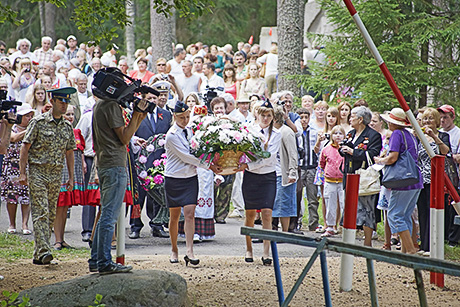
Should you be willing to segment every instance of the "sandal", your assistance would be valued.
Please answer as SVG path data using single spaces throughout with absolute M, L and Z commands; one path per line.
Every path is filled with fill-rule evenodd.
M 23 229 L 22 231 L 23 235 L 29 235 L 33 232 L 31 230 L 27 229 Z
M 66 242 L 64 241 L 62 241 L 61 244 L 62 248 L 74 249 L 73 248 L 73 247 Z
M 55 250 L 62 250 L 63 247 L 62 242 L 55 242 L 54 247 Z
M 391 252 L 391 243 L 385 243 L 384 245 L 383 243 L 382 249 L 385 250 L 390 250 Z
M 17 230 L 15 229 L 10 228 L 7 230 L 8 234 L 16 234 L 17 232 Z

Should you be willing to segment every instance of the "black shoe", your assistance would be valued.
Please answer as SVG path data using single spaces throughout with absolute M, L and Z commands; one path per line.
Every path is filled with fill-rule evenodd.
M 217 220 L 216 218 L 215 223 L 218 224 L 226 224 L 226 221 L 224 220 Z
M 116 263 L 112 263 L 105 268 L 101 270 L 99 270 L 99 274 L 102 275 L 118 273 L 126 273 L 132 270 L 132 266 L 126 266 Z
M 132 239 L 136 239 L 140 238 L 140 233 L 137 231 L 131 231 L 128 235 L 129 238 Z
M 179 263 L 179 260 L 177 259 L 169 259 L 170 263 L 173 264 Z
M 85 233 L 83 234 L 82 235 L 82 241 L 85 242 L 89 242 L 91 238 L 91 233 Z
M 263 243 L 263 240 L 261 239 L 252 239 L 252 243 Z
M 47 253 L 43 255 L 37 260 L 38 259 L 33 259 L 33 264 L 40 265 L 45 265 L 50 264 L 53 259 L 53 258 L 52 254 L 48 253 Z
M 185 263 L 186 261 L 186 266 L 188 266 L 189 261 L 190 263 L 190 264 L 194 265 L 198 265 L 200 261 L 199 259 L 193 259 L 189 258 L 186 254 L 184 257 Z
M 93 273 L 96 272 L 98 272 L 98 269 L 97 264 L 91 264 L 90 262 L 89 267 L 89 271 Z
M 254 261 L 252 257 L 245 257 L 245 262 L 249 263 L 253 263 Z
M 262 225 L 262 220 L 260 219 L 256 219 L 254 222 L 255 225 Z
M 169 238 L 169 234 L 162 229 L 152 229 L 151 232 L 152 236 L 155 237 L 165 238 Z
M 264 265 L 268 266 L 272 264 L 272 259 L 270 258 L 266 258 L 262 257 L 262 259 L 263 265 Z

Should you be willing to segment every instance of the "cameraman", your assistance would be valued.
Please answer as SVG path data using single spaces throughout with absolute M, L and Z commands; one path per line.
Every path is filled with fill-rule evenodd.
M 209 88 L 215 88 L 222 87 L 222 92 L 225 87 L 225 84 L 224 79 L 215 74 L 215 65 L 212 63 L 205 63 L 203 69 L 204 76 L 201 80 L 201 84 L 199 86 L 200 91 L 204 98 L 206 93 L 207 93 Z
M 14 123 L 10 123 L 7 118 L 2 118 L 0 121 L 0 170 L 2 169 L 2 165 L 4 156 L 9 146 L 11 134 L 11 130 Z M 5 79 L 1 78 L 0 79 L 0 91 L 5 91 L 5 99 L 6 97 L 6 93 L 8 90 L 8 84 Z M 15 115 L 10 113 L 8 113 L 8 118 L 13 119 L 14 119 Z
M 114 263 L 111 256 L 111 242 L 117 220 L 120 212 L 128 178 L 126 170 L 127 162 L 127 151 L 126 146 L 147 115 L 145 111 L 148 106 L 148 102 L 142 98 L 134 110 L 129 124 L 125 126 L 122 108 L 116 100 L 108 97 L 104 92 L 93 86 L 93 93 L 97 101 L 93 110 L 93 142 L 97 160 L 97 170 L 100 184 L 101 202 L 101 215 L 96 227 L 89 263 L 90 272 L 99 272 L 100 274 L 121 273 L 131 271 L 132 267 Z

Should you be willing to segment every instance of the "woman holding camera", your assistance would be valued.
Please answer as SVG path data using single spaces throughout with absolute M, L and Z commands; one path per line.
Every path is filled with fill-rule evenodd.
M 353 129 L 348 133 L 344 142 L 340 147 L 339 153 L 345 157 L 344 168 L 344 186 L 346 183 L 346 173 L 353 173 L 361 167 L 365 168 L 369 167 L 367 160 L 366 153 L 368 154 L 371 160 L 380 154 L 382 143 L 381 135 L 376 131 L 368 126 L 371 121 L 372 114 L 368 107 L 361 106 L 351 109 L 350 124 Z M 359 196 L 358 201 L 357 226 L 362 226 L 364 231 L 364 246 L 372 246 L 372 232 L 376 229 L 375 210 L 377 194 L 365 196 Z
M 17 72 L 17 76 L 14 80 L 12 84 L 13 89 L 17 91 L 16 97 L 18 101 L 24 102 L 26 97 L 27 92 L 29 87 L 34 85 L 36 80 L 32 71 L 32 61 L 28 58 L 24 58 L 20 60 Z

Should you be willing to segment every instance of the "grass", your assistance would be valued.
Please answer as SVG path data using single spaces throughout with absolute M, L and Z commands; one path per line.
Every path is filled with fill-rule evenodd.
M 9 233 L 2 232 L 0 235 L 0 259 L 4 259 L 8 262 L 13 262 L 20 259 L 31 259 L 33 256 L 34 246 L 34 242 L 17 235 L 7 234 Z M 89 257 L 90 253 L 89 248 L 74 248 L 72 249 L 63 249 L 59 251 L 53 249 L 53 256 L 59 259 L 78 258 L 85 258 Z

